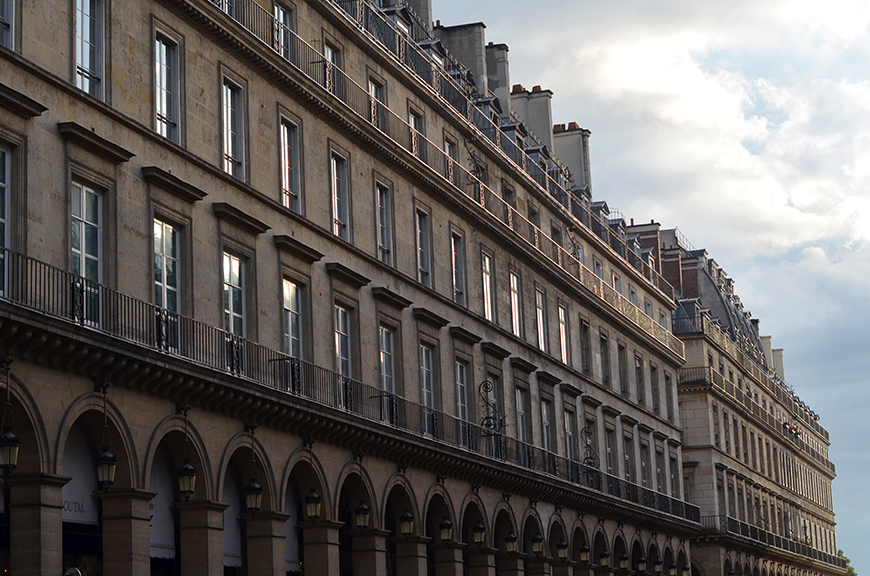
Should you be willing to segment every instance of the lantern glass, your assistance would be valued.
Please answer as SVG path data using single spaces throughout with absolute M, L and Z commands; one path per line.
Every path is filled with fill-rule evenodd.
M 605 568 L 610 566 L 610 556 L 609 552 L 605 550 L 606 551 L 602 552 L 599 558 L 599 564 L 601 567 L 605 567 Z
M 567 561 L 568 555 L 568 544 L 564 539 L 559 542 L 557 546 L 557 550 L 558 558 L 563 562 Z
M 677 571 L 677 567 L 676 563 L 672 563 L 669 567 L 669 576 L 676 576 Z
M 354 510 L 356 527 L 363 532 L 369 525 L 370 519 L 370 509 L 362 499 L 359 504 Z
M 688 564 L 684 564 L 682 570 L 682 576 L 689 576 L 690 574 L 690 568 Z
M 505 538 L 505 542 L 506 550 L 509 554 L 515 554 L 518 549 L 517 536 L 511 531 Z
M 659 558 L 654 564 L 654 572 L 657 576 L 658 575 L 662 574 L 663 567 L 663 563 Z
M 17 465 L 20 443 L 20 439 L 10 430 L 6 430 L 0 437 L 0 469 L 6 470 L 8 475 Z
M 588 546 L 584 544 L 580 550 L 580 559 L 584 564 L 588 564 L 590 560 L 590 550 Z
M 320 516 L 322 499 L 312 486 L 308 495 L 304 498 L 306 506 L 306 517 L 314 523 Z
M 117 458 L 109 452 L 108 446 L 104 446 L 102 454 L 97 458 L 97 471 L 98 483 L 101 489 L 107 490 L 114 482 L 117 464 Z
M 642 556 L 638 561 L 638 571 L 642 573 L 646 572 L 647 566 L 647 562 L 646 558 Z
M 252 516 L 256 514 L 256 512 L 260 510 L 263 496 L 263 489 L 257 482 L 256 478 L 251 478 L 251 483 L 244 488 L 245 496 L 246 508 Z
M 177 470 L 177 480 L 180 494 L 184 497 L 185 501 L 189 501 L 195 491 L 196 477 L 196 469 L 190 464 L 190 460 L 186 458 L 183 461 L 183 466 Z
M 472 529 L 474 542 L 480 547 L 485 541 L 485 526 L 479 521 Z
M 620 557 L 619 562 L 619 568 L 623 570 L 627 570 L 629 565 L 629 557 L 627 554 L 623 553 Z
M 406 538 L 413 534 L 414 528 L 414 517 L 407 510 L 399 517 L 400 527 L 401 532 Z
M 453 525 L 449 518 L 445 518 L 439 525 L 440 535 L 442 542 L 446 543 L 452 541 L 453 537 Z
M 531 540 L 532 546 L 532 550 L 536 555 L 540 556 L 543 550 L 543 538 L 540 533 L 536 533 Z

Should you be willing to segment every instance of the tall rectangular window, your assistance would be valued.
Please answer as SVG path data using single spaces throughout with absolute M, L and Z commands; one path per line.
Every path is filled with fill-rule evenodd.
M 156 129 L 159 134 L 173 141 L 178 143 L 179 123 L 179 83 L 178 44 L 158 33 L 155 42 L 155 79 Z
M 453 301 L 461 305 L 466 305 L 466 268 L 464 239 L 461 234 L 455 231 L 451 233 L 451 263 L 452 273 Z
M 724 436 L 724 449 L 726 453 L 731 454 L 731 444 L 730 440 L 731 436 L 730 431 L 730 420 L 727 411 L 723 410 Z
M 430 218 L 429 213 L 419 207 L 416 211 L 416 229 L 418 280 L 425 286 L 432 287 L 431 261 L 431 241 Z
M 552 410 L 552 403 L 548 400 L 541 400 L 541 417 L 542 435 L 543 449 L 550 452 L 553 452 L 553 433 Z
M 280 128 L 281 179 L 282 193 L 282 202 L 284 206 L 297 213 L 301 211 L 300 198 L 300 176 L 299 165 L 300 161 L 299 148 L 299 130 L 296 124 L 282 117 Z
M 290 59 L 291 52 L 292 26 L 292 14 L 290 10 L 281 5 L 276 3 L 273 11 L 275 31 L 274 32 L 274 48 L 280 55 L 286 59 Z
M 624 436 L 624 479 L 629 482 L 632 482 L 634 477 L 634 460 L 633 439 L 629 436 Z
M 8 48 L 13 48 L 14 38 L 14 0 L 0 0 L 0 45 L 4 46 Z
M 621 280 L 620 276 L 616 274 L 612 274 L 612 285 L 615 291 L 621 294 Z
M 659 375 L 657 366 L 650 363 L 650 379 L 651 385 L 652 407 L 655 415 L 659 415 L 661 410 L 660 403 Z
M 663 452 L 656 451 L 656 475 L 657 491 L 663 494 L 664 490 L 664 457 Z
M 393 266 L 393 225 L 392 196 L 390 188 L 384 184 L 377 182 L 375 191 L 376 197 L 376 218 L 378 259 L 386 265 Z
M 650 482 L 649 457 L 649 446 L 641 443 L 640 461 L 641 459 L 641 482 L 643 487 L 650 487 L 651 481 Z
M 339 304 L 335 304 L 334 309 L 335 366 L 337 374 L 348 378 L 352 376 L 351 359 L 351 317 L 349 309 Z
M 674 409 L 674 396 L 673 383 L 670 374 L 665 373 L 665 378 L 666 412 L 668 421 L 673 422 L 675 418 Z
M 546 332 L 547 326 L 546 309 L 545 294 L 542 289 L 536 287 L 535 293 L 536 315 L 536 321 L 537 341 L 539 349 L 543 351 L 547 351 L 547 336 Z
M 635 356 L 635 377 L 636 385 L 637 403 L 643 407 L 646 403 L 646 391 L 644 377 L 644 366 L 643 359 L 639 356 Z
M 670 470 L 671 492 L 671 497 L 675 498 L 679 498 L 678 473 L 678 463 L 676 457 L 670 457 Z
M 301 289 L 296 283 L 288 279 L 283 279 L 283 286 L 284 339 L 284 352 L 296 358 L 302 358 L 302 321 L 301 298 Z
M 103 91 L 102 82 L 104 50 L 103 27 L 103 0 L 76 0 L 76 30 L 75 34 L 76 80 L 76 86 L 80 89 L 97 98 L 103 98 Z
M 518 337 L 522 337 L 522 316 L 521 293 L 521 280 L 519 274 L 512 270 L 509 274 L 510 278 L 510 293 L 511 321 L 512 333 Z
M 385 95 L 385 88 L 383 84 L 370 78 L 368 82 L 368 90 L 370 98 L 370 121 L 379 128 L 384 129 L 387 115 L 384 109 Z
M 99 284 L 102 278 L 102 263 L 101 195 L 87 186 L 74 182 L 71 189 L 71 271 L 84 279 L 82 317 L 90 323 L 100 323 L 99 293 Z
M 425 161 L 426 155 L 425 144 L 426 146 L 424 122 L 422 115 L 413 111 L 409 112 L 408 122 L 410 127 L 410 144 L 412 153 Z
M 243 266 L 239 257 L 227 252 L 223 252 L 223 285 L 225 330 L 234 335 L 243 337 L 245 330 L 245 303 Z
M 586 320 L 580 319 L 580 331 L 581 365 L 582 373 L 588 375 L 591 371 L 591 342 L 590 325 Z
M 153 222 L 154 258 L 155 304 L 160 307 L 174 313 L 178 313 L 178 288 L 179 282 L 178 259 L 178 232 L 172 225 L 155 218 Z
M 9 234 L 8 221 L 10 173 L 10 155 L 7 149 L 0 147 L 0 294 L 5 294 L 6 290 L 6 256 L 5 249 L 9 247 Z
M 599 343 L 602 373 L 602 381 L 605 386 L 609 388 L 611 387 L 611 375 L 610 354 L 610 350 L 608 338 L 602 333 L 600 335 Z
M 575 434 L 575 417 L 574 412 L 566 410 L 564 413 L 564 422 L 566 449 L 566 458 L 570 461 L 576 460 L 577 454 Z
M 391 394 L 395 394 L 395 363 L 394 359 L 395 351 L 395 332 L 391 328 L 381 325 L 379 329 L 380 352 L 379 357 L 381 388 L 384 392 Z
M 495 287 L 495 274 L 493 258 L 489 253 L 483 251 L 481 259 L 482 279 L 482 289 L 484 317 L 488 320 L 493 322 L 495 321 L 496 307 L 495 296 L 496 292 Z
M 605 458 L 606 472 L 612 475 L 614 472 L 614 463 L 614 431 L 608 427 L 605 431 Z
M 560 359 L 565 365 L 570 364 L 568 313 L 567 307 L 563 304 L 559 304 L 558 309 L 559 334 L 560 352 Z
M 337 47 L 324 43 L 324 81 L 326 89 L 338 96 L 342 94 L 339 86 L 341 79 L 340 67 L 341 53 Z
M 350 240 L 349 215 L 349 205 L 347 159 L 335 153 L 332 153 L 330 162 L 331 172 L 331 189 L 332 201 L 333 233 L 340 238 L 346 240 Z
M 244 180 L 244 144 L 243 101 L 242 87 L 225 78 L 222 86 L 223 130 L 223 170 L 228 174 Z
M 461 171 L 459 167 L 457 147 L 456 143 L 448 139 L 445 139 L 444 146 L 446 169 L 446 175 L 447 179 L 457 186 L 462 186 L 462 181 Z
M 420 344 L 420 383 L 421 403 L 423 407 L 424 425 L 424 429 L 427 434 L 431 435 L 435 435 L 434 404 L 434 351 L 432 347 L 426 344 Z
M 517 439 L 523 443 L 529 443 L 529 428 L 530 422 L 528 417 L 529 405 L 529 394 L 527 389 L 518 387 L 516 389 L 516 406 L 517 428 Z
M 625 345 L 621 344 L 618 344 L 618 368 L 619 376 L 620 394 L 627 398 L 629 393 L 628 382 L 627 351 Z
M 457 416 L 462 422 L 467 422 L 469 417 L 468 408 L 468 367 L 465 362 L 457 360 L 455 364 L 456 389 L 457 407 Z

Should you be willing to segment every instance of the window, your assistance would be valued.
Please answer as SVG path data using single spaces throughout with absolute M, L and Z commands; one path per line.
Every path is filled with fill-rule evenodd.
M 281 181 L 282 191 L 282 202 L 284 206 L 297 213 L 301 211 L 300 198 L 300 186 L 299 130 L 297 125 L 286 118 L 282 118 L 280 126 Z
M 558 311 L 559 334 L 560 350 L 560 359 L 565 365 L 570 364 L 569 346 L 568 339 L 569 330 L 568 323 L 568 310 L 564 304 L 558 304 Z
M 644 378 L 644 368 L 643 359 L 639 356 L 635 356 L 635 377 L 636 383 L 637 403 L 641 406 L 645 406 L 646 400 L 646 392 Z
M 435 435 L 434 402 L 434 350 L 432 346 L 425 344 L 420 344 L 420 372 L 421 402 L 423 407 L 424 417 L 424 429 L 427 434 L 431 435 Z
M 8 48 L 13 48 L 14 38 L 14 0 L 0 0 L 0 45 L 5 46 Z
M 597 258 L 593 257 L 593 270 L 594 274 L 600 278 L 603 278 L 603 268 L 601 262 Z
M 553 452 L 553 439 L 552 402 L 548 400 L 541 400 L 541 419 L 542 433 L 543 449 L 549 452 Z
M 653 313 L 653 307 L 651 301 L 644 299 L 644 310 L 645 314 L 651 318 Z
M 410 144 L 412 153 L 425 161 L 426 156 L 425 149 L 426 142 L 425 137 L 425 133 L 424 120 L 422 115 L 414 111 L 409 111 L 408 123 L 410 127 Z
M 621 280 L 620 276 L 616 274 L 612 274 L 612 285 L 615 291 L 621 294 Z
M 71 271 L 85 280 L 83 288 L 82 317 L 89 323 L 99 324 L 100 318 L 99 295 L 99 284 L 102 279 L 102 263 L 101 195 L 87 186 L 74 182 L 71 191 Z
M 456 230 L 451 233 L 451 261 L 452 273 L 453 301 L 461 305 L 466 305 L 466 272 L 464 239 Z
M 496 292 L 495 283 L 495 273 L 493 259 L 489 253 L 483 251 L 481 264 L 482 274 L 482 284 L 483 310 L 485 318 L 490 321 L 495 321 L 496 307 L 495 296 Z
M 375 184 L 376 206 L 377 249 L 378 259 L 389 266 L 393 266 L 393 228 L 392 195 L 389 187 L 379 182 Z
M 522 443 L 528 443 L 529 439 L 529 430 L 530 422 L 528 417 L 529 405 L 529 392 L 526 388 L 516 387 L 516 403 L 517 425 L 517 439 Z
M 602 376 L 602 381 L 605 386 L 609 388 L 611 387 L 611 376 L 610 353 L 609 342 L 607 336 L 602 333 L 600 333 L 599 344 L 601 360 Z
M 670 470 L 671 492 L 671 497 L 675 498 L 679 498 L 678 473 L 678 463 L 676 457 L 670 457 Z
M 642 443 L 640 449 L 641 478 L 642 487 L 649 487 L 651 483 L 650 479 L 649 460 L 649 446 Z
M 661 311 L 659 313 L 659 319 L 658 323 L 664 328 L 667 328 L 667 317 L 665 313 Z
M 660 400 L 659 379 L 657 366 L 651 363 L 650 368 L 651 393 L 652 397 L 652 407 L 655 415 L 660 415 Z
M 178 313 L 178 286 L 179 282 L 178 259 L 178 232 L 172 225 L 155 218 L 153 222 L 154 254 L 155 304 L 159 307 L 174 313 Z
M 283 279 L 283 286 L 284 337 L 284 352 L 296 358 L 302 358 L 302 323 L 301 300 L 301 289 L 298 284 L 288 279 Z
M 521 294 L 521 280 L 519 274 L 511 269 L 509 274 L 510 278 L 510 297 L 512 333 L 518 337 L 522 337 L 522 317 Z
M 674 403 L 673 399 L 674 395 L 673 384 L 670 374 L 665 373 L 665 385 L 667 420 L 674 423 Z
M 454 185 L 458 187 L 462 185 L 462 181 L 461 170 L 458 169 L 459 165 L 458 158 L 457 146 L 455 142 L 445 137 L 444 146 L 446 169 L 446 176 Z
M 619 376 L 620 394 L 628 398 L 629 391 L 628 382 L 627 351 L 625 345 L 618 343 L 618 368 Z
M 614 455 L 613 453 L 614 431 L 608 427 L 605 431 L 605 461 L 607 473 L 612 475 L 614 471 Z
M 239 257 L 227 252 L 223 252 L 223 286 L 225 330 L 229 333 L 243 338 L 245 334 L 245 300 L 243 266 Z
M 591 371 L 591 344 L 590 327 L 589 323 L 581 318 L 580 323 L 580 337 L 581 359 L 582 366 L 581 367 L 582 373 L 588 375 Z
M 76 29 L 75 33 L 76 81 L 76 86 L 80 89 L 97 98 L 103 98 L 102 76 L 103 72 L 103 0 L 76 0 Z
M 547 321 L 546 314 L 546 309 L 545 294 L 542 289 L 536 287 L 535 293 L 536 313 L 536 321 L 537 341 L 539 349 L 543 351 L 547 351 L 547 346 L 546 325 Z
M 370 78 L 368 81 L 368 91 L 370 98 L 370 121 L 379 128 L 384 129 L 385 127 L 386 113 L 384 112 L 385 104 L 385 86 L 379 81 Z
M 379 333 L 380 351 L 379 358 L 381 389 L 388 394 L 395 394 L 395 367 L 394 356 L 395 334 L 394 330 L 388 327 L 381 325 L 379 328 Z
M 570 461 L 576 460 L 577 455 L 575 433 L 575 416 L 573 412 L 565 410 L 564 415 L 565 441 L 566 443 L 566 458 Z
M 624 479 L 629 482 L 632 482 L 635 475 L 634 472 L 634 462 L 633 439 L 629 436 L 624 436 Z
M 223 170 L 228 174 L 240 179 L 244 179 L 244 149 L 243 144 L 244 136 L 243 111 L 243 96 L 241 87 L 228 79 L 224 79 L 222 90 L 223 122 Z
M 5 251 L 9 246 L 9 231 L 8 224 L 10 173 L 10 152 L 6 149 L 0 146 L 0 294 L 5 294 L 6 288 L 6 255 Z
M 633 286 L 629 285 L 629 299 L 631 303 L 635 306 L 638 306 L 638 297 L 636 289 Z
M 347 159 L 333 152 L 330 160 L 331 174 L 333 229 L 333 233 L 340 238 L 350 241 L 349 214 L 349 205 Z
M 173 141 L 178 143 L 179 131 L 179 79 L 178 44 L 161 34 L 157 34 L 155 42 L 155 85 L 156 131 L 161 135 Z
M 341 81 L 340 69 L 341 51 L 336 47 L 324 42 L 324 76 L 325 88 L 337 96 L 341 94 L 339 87 L 340 79 Z
M 660 451 L 656 451 L 656 475 L 657 491 L 661 493 L 665 492 L 664 491 L 664 454 Z
M 723 410 L 724 434 L 724 449 L 726 453 L 731 454 L 730 429 L 730 422 L 727 411 Z
M 275 31 L 274 32 L 274 48 L 280 55 L 286 59 L 290 59 L 291 55 L 292 21 L 292 12 L 285 7 L 276 3 L 273 11 Z
M 468 366 L 464 361 L 457 360 L 455 365 L 457 408 L 457 417 L 461 420 L 467 422 L 469 418 L 468 407 Z
M 344 306 L 339 304 L 334 304 L 334 330 L 335 344 L 336 372 L 341 376 L 349 378 L 352 376 L 351 359 L 351 337 L 350 333 L 351 325 L 351 314 L 349 309 Z
M 429 213 L 421 208 L 417 208 L 416 213 L 416 228 L 418 281 L 428 287 L 432 288 L 431 259 L 431 241 L 430 218 Z

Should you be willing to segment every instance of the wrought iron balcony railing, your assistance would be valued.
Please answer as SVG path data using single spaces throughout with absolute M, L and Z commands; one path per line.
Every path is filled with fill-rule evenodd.
M 679 336 L 704 335 L 712 340 L 723 349 L 748 373 L 787 409 L 807 427 L 815 432 L 825 440 L 829 442 L 829 432 L 796 403 L 790 391 L 779 378 L 775 377 L 765 369 L 737 343 L 706 316 L 699 316 L 690 318 L 676 318 L 673 322 L 673 333 Z
M 846 563 L 845 559 L 817 549 L 812 546 L 796 540 L 770 532 L 760 527 L 741 521 L 729 516 L 705 516 L 701 517 L 702 533 L 711 534 L 725 534 L 745 537 L 778 549 L 800 555 L 841 568 L 846 569 Z
M 261 41 L 280 55 L 290 64 L 335 97 L 355 114 L 372 125 L 481 207 L 497 218 L 517 236 L 537 250 L 540 256 L 555 264 L 582 284 L 626 319 L 680 356 L 684 355 L 683 343 L 666 328 L 660 325 L 580 262 L 575 254 L 565 248 L 533 224 L 471 172 L 416 130 L 324 57 L 321 53 L 279 22 L 268 12 L 251 0 L 234 0 L 236 12 L 226 12 Z M 650 268 L 637 256 L 626 248 L 623 255 L 632 265 L 641 270 L 646 278 L 669 296 L 673 297 L 673 289 Z M 593 226 L 599 234 L 612 235 L 610 227 L 582 205 L 574 204 L 570 209 L 587 226 Z M 416 50 L 416 45 L 401 36 L 395 41 L 407 45 L 403 50 Z M 456 85 L 441 83 L 448 96 L 458 94 Z M 366 4 L 367 14 L 374 16 L 381 13 Z M 223 10 L 222 0 L 208 0 Z M 467 113 L 472 116 L 476 108 L 470 106 Z M 541 168 L 529 167 L 532 172 Z M 429 61 L 429 67 L 437 67 Z
M 763 423 L 774 434 L 780 435 L 789 444 L 795 446 L 819 464 L 834 473 L 836 472 L 834 464 L 798 436 L 785 428 L 782 422 L 776 419 L 772 414 L 757 403 L 747 394 L 738 388 L 721 374 L 709 367 L 695 367 L 693 368 L 679 368 L 677 375 L 678 384 L 689 384 L 701 382 L 712 385 L 734 399 L 738 403 L 743 405 L 750 414 L 759 422 Z
M 37 260 L 3 249 L 0 256 L 3 279 L 0 301 L 24 308 L 132 343 L 151 351 L 156 351 L 240 378 L 252 384 L 279 390 L 290 398 L 301 398 L 412 434 L 559 479 L 636 504 L 696 522 L 701 518 L 699 508 L 678 499 L 635 485 L 537 447 L 500 434 L 492 434 L 491 430 L 349 378 L 222 330 L 113 290 Z

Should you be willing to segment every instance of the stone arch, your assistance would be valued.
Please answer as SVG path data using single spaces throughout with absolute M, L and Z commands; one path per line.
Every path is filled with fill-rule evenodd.
M 249 432 L 241 431 L 232 437 L 225 447 L 218 470 L 218 481 L 216 495 L 218 499 L 223 499 L 227 474 L 233 464 L 242 476 L 243 486 L 248 484 L 244 478 L 252 472 L 251 461 L 251 437 Z M 253 451 L 254 461 L 253 472 L 258 482 L 263 489 L 262 511 L 274 511 L 276 502 L 275 478 L 272 463 L 264 447 L 255 433 L 253 444 Z
M 560 514 L 553 514 L 550 518 L 550 525 L 547 534 L 547 542 L 548 546 L 545 549 L 549 551 L 549 557 L 555 559 L 559 560 L 558 551 L 558 547 L 563 542 L 565 546 L 569 546 L 568 538 L 565 526 Z
M 160 445 L 166 443 L 178 467 L 183 464 L 184 426 L 184 416 L 176 414 L 165 418 L 157 424 L 152 433 L 145 451 L 142 474 L 145 481 L 145 488 L 150 490 L 150 485 L 154 460 Z M 191 499 L 204 500 L 215 500 L 215 485 L 211 462 L 201 435 L 189 418 L 187 426 L 188 436 L 187 449 L 191 464 L 195 467 L 197 472 L 196 491 Z
M 647 558 L 644 549 L 640 536 L 636 534 L 631 545 L 630 556 L 630 567 L 634 572 L 639 572 L 639 564 L 641 561 L 646 562 Z
M 466 544 L 466 551 L 474 542 L 473 527 L 479 523 L 484 526 L 485 534 L 485 544 L 488 545 L 492 543 L 491 532 L 485 512 L 485 507 L 477 492 L 470 492 L 466 497 L 463 503 L 462 508 L 460 532 L 461 537 L 458 541 Z
M 422 519 L 424 528 L 420 533 L 434 539 L 436 536 L 440 536 L 438 525 L 443 521 L 445 517 L 453 524 L 455 532 L 458 526 L 458 521 L 455 514 L 454 504 L 449 493 L 441 483 L 434 483 L 429 489 L 426 496 L 423 508 L 424 512 Z
M 570 558 L 579 565 L 582 565 L 581 556 L 581 552 L 589 552 L 591 557 L 591 551 L 590 542 L 586 532 L 586 528 L 582 521 L 582 518 L 578 518 L 578 520 L 575 524 L 572 533 L 570 544 Z
M 681 547 L 678 553 L 677 568 L 678 574 L 682 575 L 684 567 L 688 567 L 688 559 L 685 548 Z
M 331 518 L 343 522 L 343 515 L 349 510 L 342 510 L 342 496 L 346 497 L 347 501 L 345 507 L 356 508 L 362 500 L 370 510 L 371 517 L 369 526 L 378 529 L 382 529 L 383 517 L 382 511 L 383 505 L 383 498 L 380 502 L 376 498 L 376 490 L 373 482 L 367 470 L 360 460 L 353 460 L 346 463 L 341 470 L 335 485 L 332 502 Z M 351 529 L 355 527 L 351 521 Z
M 106 423 L 108 427 L 108 441 L 111 452 L 117 459 L 117 466 L 114 488 L 142 488 L 142 483 L 135 444 L 125 419 L 108 395 L 106 399 Z M 72 403 L 64 415 L 57 435 L 55 451 L 55 474 L 63 474 L 63 456 L 72 426 L 80 425 L 86 428 L 89 438 L 97 448 L 101 450 L 103 422 L 103 395 L 98 392 L 92 392 L 81 396 Z
M 505 538 L 512 534 L 514 538 L 517 537 L 518 528 L 516 518 L 513 510 L 506 500 L 501 500 L 494 509 L 494 513 L 492 521 L 493 531 L 493 535 L 491 547 L 496 548 L 506 552 L 506 545 Z
M 9 388 L 9 398 L 11 405 L 11 412 L 10 416 L 15 425 L 14 434 L 21 440 L 17 473 L 42 473 L 56 469 L 56 455 L 51 453 L 50 446 L 45 424 L 39 406 L 24 383 L 10 371 L 8 384 Z M 6 425 L 11 425 L 7 420 Z
M 675 563 L 675 558 L 670 544 L 666 544 L 663 553 L 662 557 L 663 569 L 663 573 L 667 573 L 671 565 Z
M 621 529 L 617 529 L 614 534 L 610 560 L 611 560 L 611 567 L 619 568 L 621 562 L 626 561 L 630 562 L 630 558 L 628 554 L 625 537 Z
M 414 518 L 414 527 L 415 535 L 419 535 L 424 529 L 425 525 L 422 520 L 423 515 L 420 510 L 415 492 L 412 486 L 403 473 L 395 473 L 387 482 L 384 489 L 382 503 L 382 508 L 384 512 L 383 517 L 386 523 L 386 509 L 390 501 L 398 489 L 404 492 L 407 501 L 402 504 Z M 396 512 L 396 516 L 404 513 L 404 509 Z
M 540 514 L 536 508 L 530 508 L 526 511 L 522 526 L 522 532 L 520 536 L 520 542 L 519 551 L 528 555 L 532 555 L 533 538 L 539 536 L 545 540 L 546 536 Z M 545 550 L 547 542 L 543 541 Z
M 334 498 L 335 508 L 333 513 L 336 521 L 342 524 L 338 532 L 339 546 L 339 566 L 341 574 L 378 572 L 383 568 L 377 568 L 371 563 L 373 560 L 371 550 L 360 550 L 356 541 L 365 537 L 365 534 L 383 534 L 384 524 L 381 505 L 375 499 L 375 493 L 370 476 L 360 460 L 354 460 L 345 464 L 336 483 Z M 366 507 L 370 515 L 368 524 L 362 532 L 357 527 L 357 510 Z M 391 542 L 387 537 L 386 545 L 389 554 Z M 382 556 L 380 562 L 385 561 Z
M 596 565 L 602 565 L 602 557 L 606 558 L 609 565 L 611 558 L 611 550 L 607 543 L 607 536 L 603 526 L 599 525 L 595 532 L 591 554 L 590 563 Z
M 646 554 L 647 564 L 647 572 L 655 573 L 655 566 L 656 562 L 663 561 L 659 551 L 658 544 L 654 538 L 651 538 Z
M 325 479 L 326 475 L 320 462 L 315 453 L 304 445 L 293 451 L 287 461 L 281 481 L 282 490 L 278 506 L 278 510 L 287 510 L 287 488 L 293 480 L 298 488 L 302 499 L 309 495 L 312 489 L 321 497 L 321 517 L 328 519 L 333 519 L 333 498 Z M 299 521 L 304 521 L 308 518 L 298 518 Z

